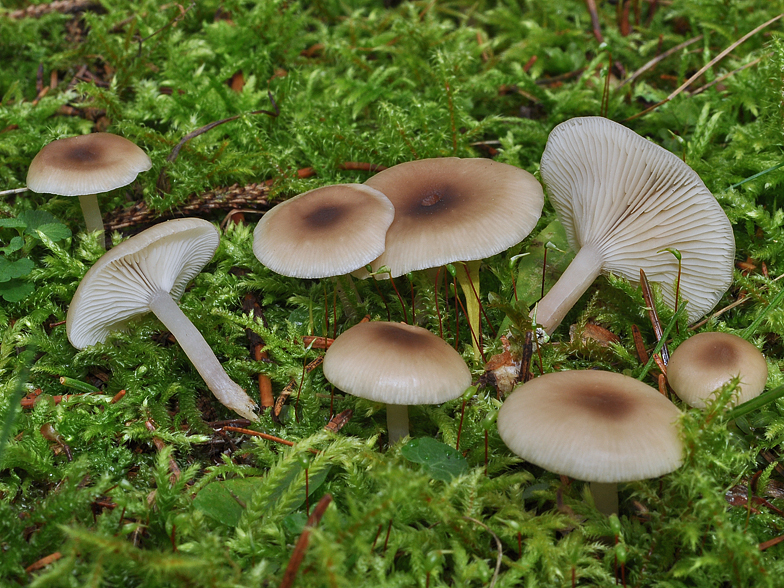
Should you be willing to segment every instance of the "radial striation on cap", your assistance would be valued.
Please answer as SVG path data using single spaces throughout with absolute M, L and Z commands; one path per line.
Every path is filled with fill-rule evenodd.
M 387 233 L 385 252 L 372 263 L 374 270 L 387 265 L 393 278 L 412 271 L 440 266 L 451 262 L 479 260 L 499 253 L 520 242 L 532 231 L 541 215 L 543 204 L 543 191 L 538 181 L 529 173 L 513 166 L 486 159 L 464 159 L 451 157 L 418 160 L 395 165 L 371 177 L 365 184 L 379 190 L 391 200 L 395 210 L 395 218 Z
M 513 452 L 526 460 L 552 472 L 591 482 L 614 483 L 645 479 L 662 475 L 678 468 L 682 462 L 682 446 L 677 427 L 680 411 L 656 390 L 632 378 L 620 374 L 591 370 L 577 370 L 546 374 L 519 386 L 508 396 L 499 412 L 497 424 L 501 438 Z
M 677 395 L 689 406 L 701 408 L 706 407 L 706 400 L 716 391 L 736 377 L 740 380 L 737 402 L 741 403 L 756 397 L 764 390 L 768 374 L 767 364 L 763 355 L 754 345 L 742 338 L 729 333 L 705 332 L 694 335 L 680 344 L 671 355 L 667 368 L 667 376 L 668 382 Z
M 323 365 L 324 374 L 327 380 L 343 391 L 359 397 L 388 404 L 411 405 L 442 403 L 459 397 L 471 384 L 470 371 L 461 356 L 443 340 L 424 328 L 400 323 L 384 322 L 368 322 L 355 325 L 340 335 L 327 350 Z
M 625 127 L 602 117 L 572 118 L 554 128 L 549 137 L 541 162 L 540 171 L 551 201 L 565 229 L 571 247 L 578 252 L 584 248 L 592 250 L 601 261 L 601 272 L 619 274 L 634 283 L 638 282 L 641 267 L 650 281 L 661 283 L 663 300 L 672 308 L 675 304 L 675 284 L 678 277 L 678 260 L 665 248 L 677 249 L 682 257 L 682 273 L 680 277 L 680 298 L 688 300 L 687 312 L 690 321 L 695 321 L 715 306 L 732 281 L 735 246 L 732 228 L 724 211 L 696 173 L 678 157 Z
M 151 298 L 160 291 L 168 292 L 174 301 L 179 300 L 188 284 L 212 258 L 219 244 L 219 235 L 214 226 L 206 220 L 190 218 L 170 220 L 156 225 L 121 243 L 102 256 L 84 276 L 69 307 L 67 315 L 67 334 L 70 342 L 79 349 L 104 341 L 112 331 L 124 328 L 132 319 L 149 312 Z
M 383 193 L 362 184 L 338 184 L 315 189 L 296 196 L 275 206 L 261 218 L 254 232 L 253 252 L 261 263 L 277 273 L 288 276 L 303 278 L 320 278 L 346 274 L 365 266 L 384 251 L 386 233 L 394 217 L 394 207 Z
M 107 192 L 126 185 L 134 181 L 138 174 L 151 168 L 151 160 L 136 144 L 122 137 L 109 133 L 92 133 L 53 141 L 45 146 L 34 158 L 28 170 L 27 187 L 34 192 L 70 196 L 79 196 Z

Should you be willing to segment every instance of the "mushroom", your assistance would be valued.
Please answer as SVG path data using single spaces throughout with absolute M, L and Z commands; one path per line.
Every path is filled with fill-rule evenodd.
M 621 125 L 601 117 L 572 118 L 557 126 L 550 134 L 541 162 L 540 171 L 552 203 L 565 229 L 570 245 L 578 253 L 560 279 L 538 304 L 535 320 L 550 334 L 599 274 L 616 273 L 636 284 L 642 267 L 649 280 L 662 284 L 662 298 L 674 308 L 679 267 L 678 261 L 667 249 L 679 251 L 682 258 L 682 272 L 679 282 L 680 293 L 689 303 L 686 310 L 691 323 L 713 308 L 731 283 L 735 248 L 733 231 L 726 214 L 696 173 L 676 156 Z
M 473 341 L 475 356 L 479 357 L 477 330 L 479 323 L 479 286 L 478 271 L 481 259 L 500 253 L 524 239 L 536 225 L 543 207 L 543 193 L 541 185 L 530 173 L 516 167 L 486 159 L 465 159 L 450 157 L 419 160 L 399 164 L 380 172 L 366 181 L 366 185 L 378 189 L 390 199 L 395 208 L 395 217 L 387 232 L 385 251 L 371 265 L 374 271 L 386 265 L 392 278 L 417 270 L 431 268 L 454 262 L 466 262 L 467 269 L 458 265 L 458 277 L 465 296 L 469 324 L 475 334 Z
M 768 374 L 767 364 L 763 355 L 754 345 L 739 336 L 728 333 L 714 332 L 704 332 L 693 336 L 681 343 L 671 355 L 667 368 L 667 378 L 670 385 L 677 395 L 690 407 L 704 408 L 709 397 L 716 391 L 736 377 L 739 379 L 737 402 L 742 403 L 758 396 L 764 389 Z
M 680 412 L 675 405 L 657 391 L 635 379 L 620 374 L 594 370 L 575 370 L 546 374 L 519 386 L 507 397 L 498 414 L 498 431 L 505 444 L 518 456 L 552 472 L 591 482 L 591 489 L 597 509 L 606 514 L 617 512 L 617 483 L 656 477 L 677 469 L 682 464 L 682 446 L 677 425 Z
M 102 256 L 85 275 L 78 287 L 67 312 L 66 324 L 67 336 L 74 347 L 80 349 L 105 340 L 112 331 L 125 328 L 131 320 L 152 311 L 174 336 L 209 388 L 222 404 L 253 421 L 257 420 L 256 405 L 240 386 L 230 379 L 202 335 L 193 325 L 177 304 L 187 285 L 211 259 L 219 243 L 219 234 L 211 223 L 199 218 L 170 220 L 153 226 L 123 242 Z
M 96 194 L 110 191 L 133 182 L 138 174 L 151 168 L 150 158 L 137 145 L 122 137 L 108 133 L 92 133 L 53 141 L 45 146 L 33 159 L 28 170 L 27 187 L 34 192 L 54 194 L 64 196 L 78 196 L 85 220 L 87 231 L 101 231 L 100 244 L 104 244 L 104 227 Z
M 394 207 L 383 193 L 362 184 L 339 184 L 318 188 L 298 195 L 277 205 L 264 215 L 254 230 L 253 252 L 261 263 L 279 274 L 302 278 L 319 278 L 342 275 L 363 267 L 384 252 L 386 232 L 394 217 Z
M 459 397 L 471 384 L 471 373 L 459 353 L 441 339 L 426 329 L 401 323 L 383 322 L 358 323 L 338 336 L 327 350 L 323 365 L 324 377 L 339 389 L 355 396 L 386 404 L 389 441 L 391 445 L 409 434 L 408 405 L 439 404 Z

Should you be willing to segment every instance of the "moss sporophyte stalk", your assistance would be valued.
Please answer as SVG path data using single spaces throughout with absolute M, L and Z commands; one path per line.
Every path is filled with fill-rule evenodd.
M 0 11 L 0 462 L 0 585 L 69 586 L 579 586 L 777 586 L 783 574 L 781 445 L 784 441 L 781 299 L 784 244 L 781 187 L 782 0 L 560 2 L 282 2 L 112 3 L 111 11 L 81 0 L 45 4 L 11 0 Z M 491 194 L 484 191 L 479 211 L 461 212 L 456 256 L 399 271 L 375 249 L 336 279 L 281 275 L 253 254 L 253 229 L 298 195 L 343 184 L 368 193 L 393 169 L 436 159 L 510 168 L 544 191 L 536 218 L 518 235 L 524 215 L 508 203 L 490 227 L 479 228 Z M 511 452 L 498 430 L 527 387 L 571 372 L 586 381 L 599 371 L 629 378 L 676 412 L 681 467 L 618 483 L 616 516 L 600 513 L 586 472 L 546 470 L 553 465 Z M 127 302 L 105 302 L 122 327 L 77 349 L 69 340 L 68 314 L 82 279 L 114 251 L 169 220 L 197 222 L 214 237 L 201 265 L 171 286 L 170 304 L 193 325 L 185 332 L 149 313 L 129 321 Z M 426 330 L 458 359 L 463 375 L 451 401 L 408 407 L 409 437 L 390 445 L 386 406 L 332 386 L 319 363 L 367 315 L 370 324 L 404 322 Z M 149 156 L 151 168 L 126 185 L 100 195 L 107 242 L 86 229 L 76 199 L 24 190 L 33 158 L 49 143 L 106 132 L 125 138 Z M 738 334 L 763 355 L 768 372 L 763 394 L 740 405 L 745 376 L 735 374 L 699 408 L 689 408 L 669 389 L 665 347 L 675 357 L 703 332 Z M 583 155 L 597 155 L 627 193 L 644 186 L 654 199 L 687 186 L 703 194 L 721 222 L 706 222 L 696 238 L 674 237 L 699 216 L 684 205 L 662 203 L 666 223 L 639 203 L 591 206 L 563 190 L 579 178 L 593 184 L 578 193 L 616 193 Z M 630 252 L 620 267 L 601 262 L 546 326 L 550 337 L 535 338 L 533 321 L 546 319 L 552 298 L 570 281 L 572 256 L 614 248 L 575 220 L 579 208 L 593 211 L 591 226 L 634 224 L 620 239 Z M 567 128 L 597 124 L 597 114 L 640 149 L 579 135 L 583 156 L 568 155 L 554 144 Z M 650 151 L 689 167 L 699 178 L 668 188 L 666 181 L 686 174 L 613 156 L 613 152 Z M 419 217 L 428 218 L 460 198 L 448 186 L 418 195 Z M 609 417 L 633 412 L 597 393 L 576 401 L 583 410 Z M 297 253 L 298 260 L 322 262 L 339 248 L 321 235 Z M 218 366 L 235 392 L 212 394 L 206 364 Z M 465 251 L 496 232 L 509 239 L 497 249 L 472 256 Z M 550 436 L 561 404 L 528 426 Z M 275 395 L 256 413 L 260 375 Z M 693 289 L 692 275 L 718 278 L 718 285 Z M 703 246 L 718 226 L 729 247 Z M 179 265 L 165 255 L 128 265 Z M 362 370 L 388 354 L 369 347 Z M 339 219 L 334 202 L 312 219 Z M 637 284 L 642 266 L 652 286 L 645 295 Z M 370 263 L 369 280 L 345 275 Z M 557 179 L 554 164 L 567 164 L 571 179 Z M 696 265 L 722 256 L 722 269 Z M 640 471 L 654 459 L 626 459 Z M 194 360 L 192 344 L 214 359 Z M 344 228 L 337 242 L 349 242 L 356 232 Z M 583 452 L 597 443 L 588 438 L 575 442 Z M 574 467 L 596 469 L 572 455 Z M 649 430 L 636 427 L 634 444 Z

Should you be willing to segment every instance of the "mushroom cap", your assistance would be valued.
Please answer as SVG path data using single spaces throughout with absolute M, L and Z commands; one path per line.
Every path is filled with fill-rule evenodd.
M 263 216 L 254 231 L 253 251 L 257 258 L 270 269 L 282 275 L 303 278 L 319 278 L 346 274 L 365 266 L 384 251 L 386 233 L 394 217 L 395 209 L 386 196 L 377 190 L 361 184 L 339 184 L 318 188 L 298 195 L 275 206 Z
M 416 405 L 423 404 L 439 404 L 459 397 L 471 384 L 471 373 L 460 354 L 436 335 L 421 327 L 398 323 L 378 321 L 357 324 L 338 336 L 326 352 L 322 370 L 327 380 L 343 391 L 359 397 L 388 404 Z
M 74 347 L 81 349 L 98 342 L 103 342 L 112 331 L 124 328 L 132 319 L 149 312 L 149 302 L 154 293 L 168 291 L 175 302 L 179 300 L 188 284 L 212 258 L 219 244 L 219 234 L 213 225 L 207 221 L 195 218 L 185 218 L 166 221 L 153 226 L 128 239 L 104 254 L 83 277 L 68 309 L 66 321 L 67 336 Z
M 763 355 L 755 346 L 739 336 L 728 333 L 714 332 L 703 332 L 695 335 L 681 343 L 671 355 L 667 368 L 667 378 L 670 385 L 677 395 L 689 406 L 703 408 L 711 394 L 737 376 L 740 380 L 737 403 L 742 403 L 759 395 L 764 389 L 768 374 L 767 364 Z
M 532 231 L 541 215 L 543 204 L 543 189 L 532 174 L 513 166 L 486 159 L 465 159 L 451 157 L 418 160 L 399 164 L 382 171 L 364 183 L 381 191 L 391 200 L 395 208 L 395 217 L 386 235 L 386 249 L 372 264 L 374 270 L 384 266 L 390 268 L 392 278 L 416 270 L 437 267 L 451 262 L 479 260 L 499 253 L 520 242 Z
M 109 133 L 94 133 L 56 140 L 46 145 L 33 159 L 28 170 L 27 187 L 34 192 L 70 196 L 79 196 L 107 192 L 126 185 L 134 181 L 138 174 L 151 168 L 151 160 L 136 144 L 122 137 Z
M 591 482 L 613 483 L 652 478 L 672 471 L 682 464 L 682 446 L 677 427 L 680 412 L 675 405 L 654 389 L 632 378 L 617 373 L 589 370 L 576 370 L 546 374 L 519 386 L 508 396 L 499 412 L 497 423 L 500 437 L 512 451 L 526 460 L 552 472 Z
M 735 246 L 732 228 L 724 211 L 696 173 L 678 157 L 627 128 L 602 117 L 572 118 L 556 126 L 550 134 L 541 162 L 540 171 L 552 203 L 565 229 L 571 247 L 576 251 L 588 245 L 595 247 L 603 257 L 602 273 L 620 274 L 632 283 L 638 283 L 640 268 L 644 269 L 649 281 L 661 283 L 663 300 L 671 307 L 675 307 L 675 285 L 678 273 L 678 261 L 666 248 L 678 249 L 682 257 L 680 295 L 688 301 L 687 312 L 691 323 L 714 307 L 732 282 Z

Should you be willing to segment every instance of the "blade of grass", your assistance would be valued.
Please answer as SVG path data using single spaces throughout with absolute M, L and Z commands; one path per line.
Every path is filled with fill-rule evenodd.
M 684 312 L 687 303 L 684 301 L 679 307 L 663 331 L 660 339 L 659 340 L 643 370 L 637 379 L 641 381 L 646 376 L 648 372 L 654 364 L 656 355 L 660 352 L 668 336 L 672 329 L 678 321 L 680 316 Z
M 784 289 L 778 293 L 768 305 L 760 314 L 740 335 L 742 338 L 748 340 L 765 318 L 772 309 L 778 307 L 784 298 Z
M 728 420 L 733 420 L 745 415 L 779 398 L 784 397 L 784 386 L 779 386 L 743 403 L 725 413 Z

